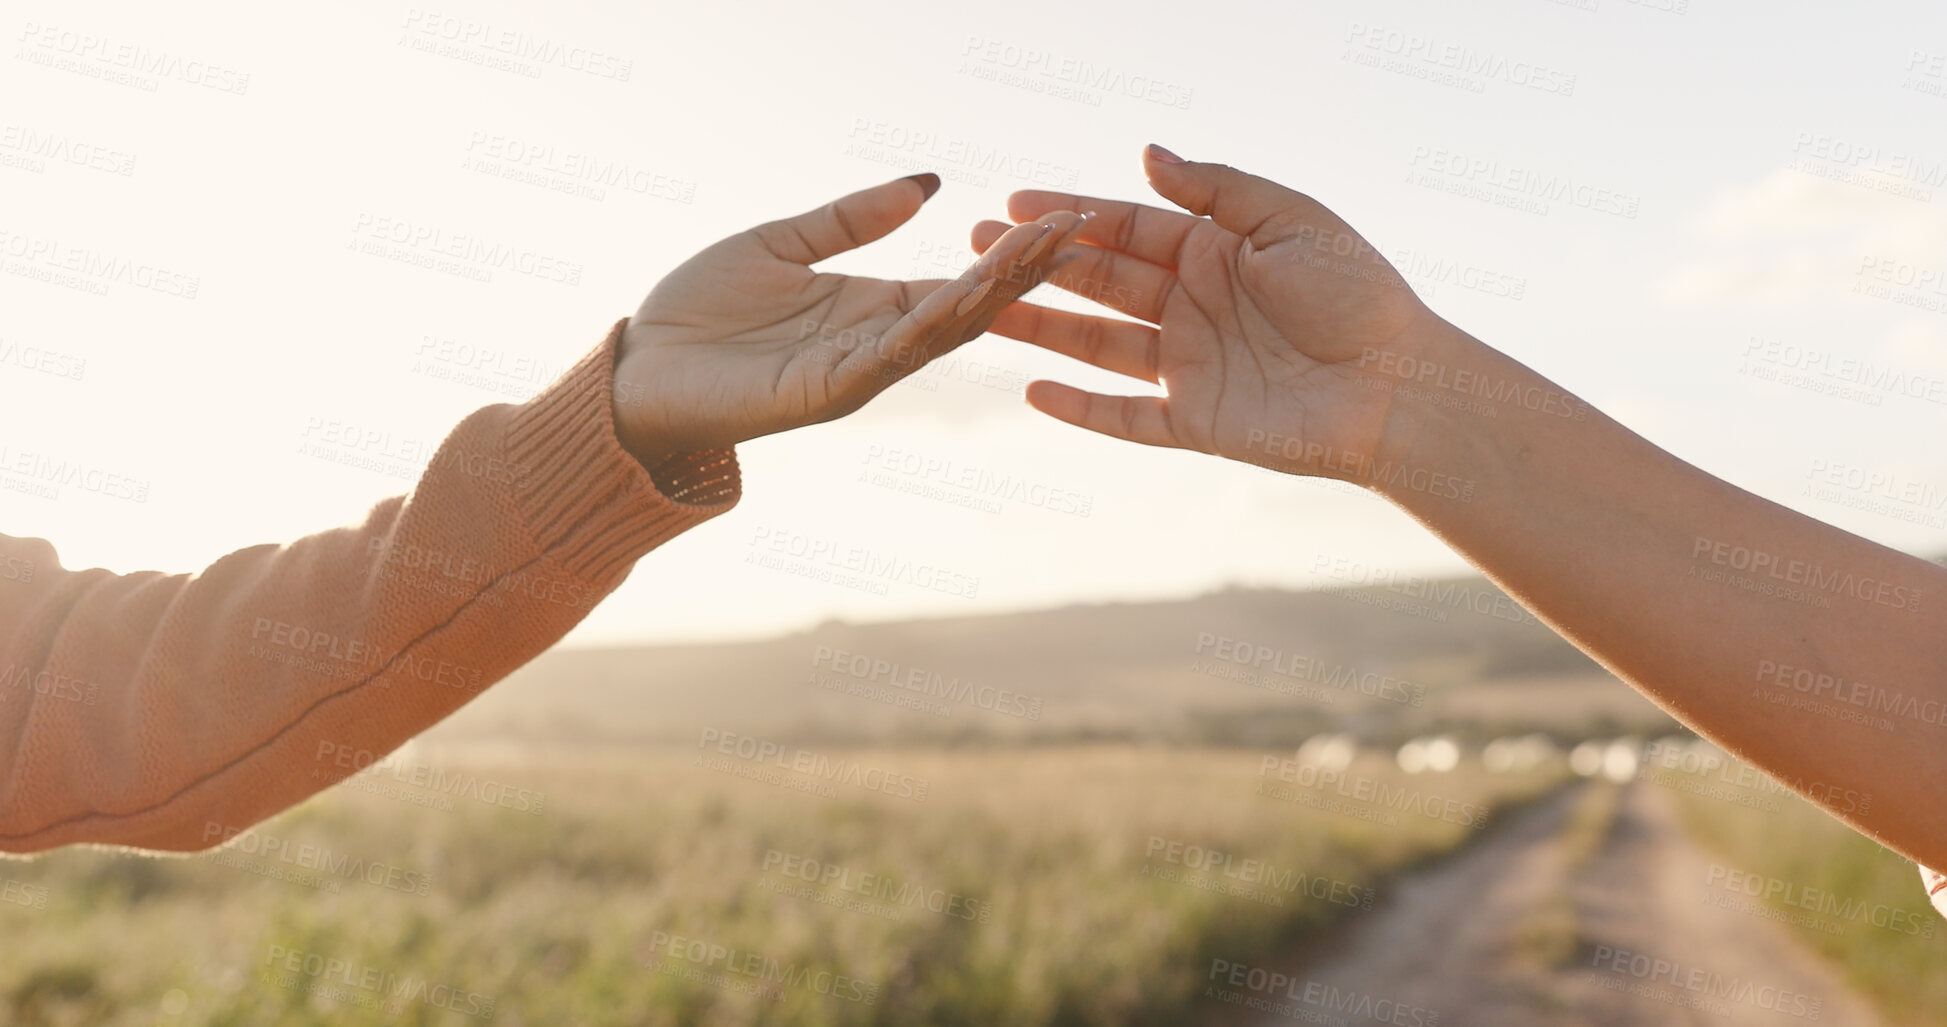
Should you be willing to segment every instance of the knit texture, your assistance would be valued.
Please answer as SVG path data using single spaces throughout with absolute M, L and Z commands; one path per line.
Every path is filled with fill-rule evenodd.
M 732 508 L 741 493 L 738 466 L 731 450 L 689 452 L 649 471 L 619 445 L 612 418 L 613 368 L 624 321 L 617 322 L 601 345 L 528 403 L 487 406 L 466 418 L 447 436 L 410 494 L 380 501 L 361 524 L 231 553 L 195 575 L 63 569 L 48 541 L 0 536 L 0 851 L 29 852 L 82 841 L 178 851 L 206 849 L 355 772 L 440 720 L 552 645 L 624 580 L 636 560 L 676 534 Z

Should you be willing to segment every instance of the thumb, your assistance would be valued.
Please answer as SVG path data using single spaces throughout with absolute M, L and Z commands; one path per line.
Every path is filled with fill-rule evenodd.
M 808 265 L 877 240 L 911 219 L 940 186 L 939 176 L 927 173 L 901 178 L 843 196 L 807 213 L 757 226 L 750 231 L 773 254 L 781 259 Z
M 1153 189 L 1160 195 L 1192 213 L 1209 217 L 1221 227 L 1248 238 L 1259 249 L 1293 235 L 1318 205 L 1306 195 L 1226 165 L 1186 161 L 1160 146 L 1150 143 L 1144 154 L 1144 170 Z

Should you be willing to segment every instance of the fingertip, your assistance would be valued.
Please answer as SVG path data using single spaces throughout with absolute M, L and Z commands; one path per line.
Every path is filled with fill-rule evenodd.
M 1184 159 L 1158 144 L 1150 143 L 1145 149 L 1144 153 L 1146 165 L 1178 165 L 1186 163 Z
M 906 181 L 911 181 L 918 185 L 922 191 L 922 204 L 937 193 L 941 186 L 942 181 L 938 175 L 933 173 L 920 173 L 904 177 Z
M 1057 195 L 1043 190 L 1019 190 L 1009 195 L 1007 202 L 1008 215 L 1018 222 L 1031 220 L 1061 206 Z
M 1013 226 L 1005 222 L 989 219 L 978 222 L 971 230 L 971 244 L 975 254 L 983 254 Z
M 1024 392 L 1024 398 L 1031 407 L 1042 413 L 1060 420 L 1073 423 L 1080 417 L 1083 394 L 1077 389 L 1048 380 L 1036 380 L 1029 383 Z

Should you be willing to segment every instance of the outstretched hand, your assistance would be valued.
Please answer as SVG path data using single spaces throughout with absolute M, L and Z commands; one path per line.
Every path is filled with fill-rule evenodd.
M 1347 224 L 1309 196 L 1223 165 L 1185 162 L 1153 146 L 1143 160 L 1152 188 L 1188 212 L 1033 190 L 1010 196 L 1009 216 L 1029 224 L 1060 210 L 1094 214 L 1075 239 L 1086 245 L 1049 281 L 1139 319 L 1140 323 L 1018 304 L 1004 311 L 990 330 L 1166 387 L 1164 398 L 1102 395 L 1043 380 L 1029 385 L 1028 402 L 1050 416 L 1104 434 L 1151 445 L 1192 449 L 1296 473 L 1359 480 L 1385 453 L 1401 358 L 1415 359 L 1437 317 L 1422 303 L 1388 262 Z M 976 252 L 998 244 L 1019 227 L 987 220 L 973 230 Z
M 1055 268 L 1062 242 L 1086 219 L 1062 210 L 995 234 L 982 256 L 957 280 L 892 281 L 817 272 L 809 265 L 877 240 L 910 219 L 939 186 L 935 175 L 918 175 L 855 192 L 802 215 L 757 226 L 704 249 L 658 282 L 624 330 L 615 373 L 616 425 L 622 444 L 648 467 L 694 449 L 728 447 L 752 438 L 838 417 L 857 409 L 897 380 L 986 330 L 997 314 Z

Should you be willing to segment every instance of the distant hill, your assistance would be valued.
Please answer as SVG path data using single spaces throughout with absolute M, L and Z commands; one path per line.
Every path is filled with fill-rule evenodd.
M 1287 745 L 1322 730 L 1351 730 L 1380 743 L 1436 729 L 1477 737 L 1517 730 L 1548 730 L 1564 740 L 1625 730 L 1663 734 L 1675 722 L 1536 621 L 1483 579 L 1470 576 L 1401 587 L 1311 591 L 1231 588 L 1179 601 L 1086 605 L 1013 613 L 869 624 L 829 622 L 807 631 L 752 642 L 552 651 L 533 661 L 428 734 L 427 742 L 695 744 L 705 729 L 797 743 L 936 743 L 1069 740 L 1094 736 L 1227 744 Z

